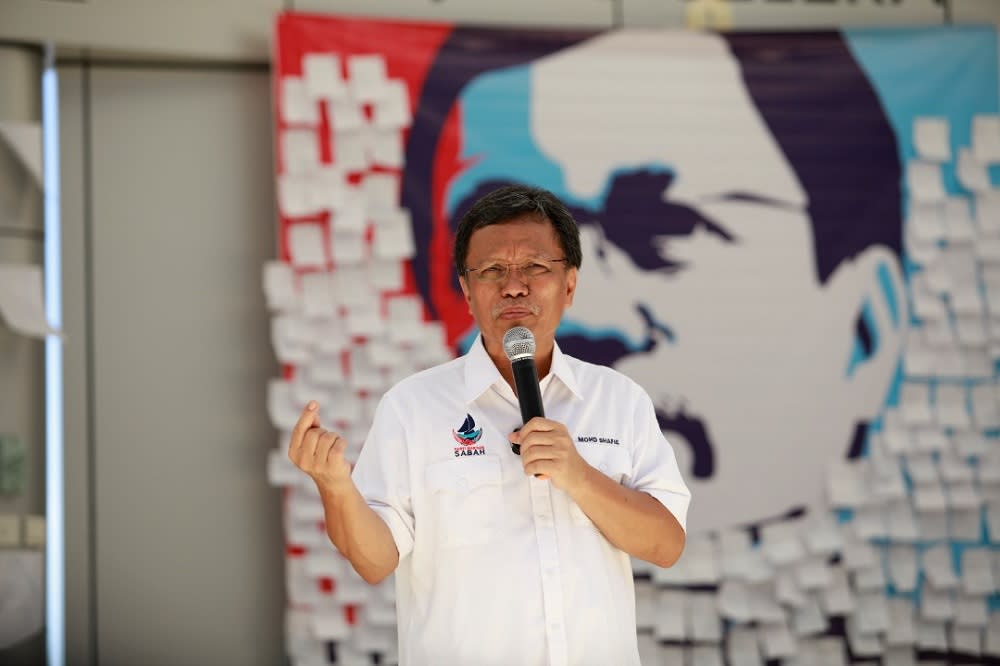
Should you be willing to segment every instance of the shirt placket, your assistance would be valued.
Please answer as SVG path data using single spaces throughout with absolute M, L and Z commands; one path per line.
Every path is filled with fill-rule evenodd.
M 545 630 L 549 651 L 549 658 L 548 662 L 550 666 L 566 666 L 568 659 L 568 651 L 565 622 L 565 611 L 563 602 L 562 585 L 550 482 L 536 478 L 530 478 L 531 498 L 536 538 L 540 556 L 543 605 L 546 625 Z

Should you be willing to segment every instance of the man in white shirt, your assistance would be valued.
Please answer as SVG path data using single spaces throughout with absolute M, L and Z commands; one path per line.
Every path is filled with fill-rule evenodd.
M 346 441 L 321 426 L 317 403 L 310 402 L 293 432 L 288 453 L 293 462 L 313 478 L 323 500 L 329 537 L 364 579 L 374 585 L 396 571 L 400 666 L 435 664 L 515 665 L 639 664 L 630 555 L 665 567 L 674 564 L 683 550 L 690 493 L 680 475 L 673 452 L 660 431 L 650 399 L 636 383 L 612 369 L 579 361 L 560 352 L 554 336 L 563 312 L 572 304 L 581 258 L 579 231 L 567 208 L 548 191 L 510 185 L 478 200 L 460 222 L 454 246 L 459 282 L 481 335 L 466 355 L 403 380 L 384 395 L 354 471 L 344 457 Z M 501 347 L 504 333 L 515 325 L 530 328 L 536 340 L 536 361 L 547 418 L 536 417 L 522 426 L 510 363 Z M 520 456 L 513 454 L 511 443 L 520 444 Z

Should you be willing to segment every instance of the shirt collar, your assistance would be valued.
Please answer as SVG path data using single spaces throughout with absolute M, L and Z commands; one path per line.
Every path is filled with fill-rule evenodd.
M 476 338 L 465 357 L 464 380 L 465 384 L 464 399 L 467 403 L 473 402 L 492 386 L 499 382 L 505 381 L 486 350 L 480 333 Z M 561 351 L 557 342 L 554 345 L 550 374 L 561 381 L 577 398 L 582 398 L 575 375 L 566 357 Z

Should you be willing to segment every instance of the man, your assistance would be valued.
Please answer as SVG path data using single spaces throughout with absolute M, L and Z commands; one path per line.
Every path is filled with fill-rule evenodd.
M 700 530 L 727 529 L 779 518 L 804 508 L 825 511 L 826 476 L 831 465 L 864 452 L 866 424 L 876 419 L 897 383 L 906 330 L 904 282 L 900 262 L 900 166 L 894 134 L 874 90 L 840 34 L 787 36 L 780 51 L 768 36 L 627 31 L 602 34 L 541 56 L 527 64 L 486 71 L 470 78 L 455 103 L 461 141 L 443 207 L 458 216 L 470 201 L 502 182 L 523 181 L 549 188 L 568 204 L 581 226 L 582 250 L 588 271 L 558 332 L 561 345 L 574 356 L 614 367 L 646 388 L 697 501 L 691 521 Z M 823 63 L 824 89 L 809 86 L 813 62 Z
M 562 315 L 573 302 L 581 260 L 579 232 L 570 212 L 548 191 L 516 185 L 498 189 L 476 202 L 461 220 L 455 240 L 455 262 L 464 298 L 481 332 L 467 355 L 404 380 L 384 395 L 352 477 L 342 437 L 321 427 L 318 406 L 310 402 L 294 430 L 289 449 L 290 459 L 315 480 L 324 504 L 329 537 L 366 581 L 377 584 L 395 570 L 401 664 L 639 664 L 630 555 L 667 567 L 683 552 L 689 492 L 680 475 L 673 453 L 659 429 L 651 401 L 637 384 L 613 370 L 574 359 L 561 353 L 554 337 Z M 504 333 L 516 325 L 530 328 L 536 340 L 536 361 L 547 418 L 534 418 L 522 427 L 511 367 L 501 346 Z M 512 452 L 511 442 L 521 445 L 519 457 Z

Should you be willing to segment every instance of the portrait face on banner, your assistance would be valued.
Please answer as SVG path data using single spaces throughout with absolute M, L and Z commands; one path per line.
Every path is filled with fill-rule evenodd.
M 461 169 L 449 183 L 445 202 L 453 223 L 474 198 L 504 182 L 525 182 L 551 189 L 570 206 L 580 225 L 584 257 L 575 302 L 565 315 L 558 337 L 565 352 L 614 367 L 639 382 L 649 393 L 694 495 L 691 523 L 697 531 L 756 524 L 823 505 L 829 465 L 861 453 L 867 423 L 877 416 L 897 378 L 905 330 L 905 303 L 898 240 L 868 237 L 857 228 L 888 212 L 899 234 L 899 167 L 892 135 L 873 94 L 840 111 L 853 116 L 856 148 L 840 162 L 814 167 L 801 143 L 803 128 L 821 132 L 825 116 L 806 102 L 801 108 L 780 104 L 795 120 L 791 129 L 770 120 L 755 95 L 768 94 L 767 87 L 755 90 L 738 55 L 744 46 L 713 35 L 679 34 L 667 42 L 660 33 L 614 32 L 589 39 L 523 65 L 481 73 L 464 88 L 458 101 Z M 867 176 L 864 160 L 889 163 L 884 175 L 857 187 Z

